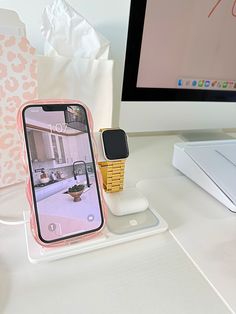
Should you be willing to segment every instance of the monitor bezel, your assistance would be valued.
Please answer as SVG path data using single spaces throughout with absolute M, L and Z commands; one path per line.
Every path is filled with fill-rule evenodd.
M 149 88 L 137 87 L 137 82 L 139 63 L 142 40 L 145 15 L 147 0 L 131 0 L 127 39 L 124 71 L 122 93 L 122 101 L 193 101 L 236 102 L 236 91 L 207 90 L 176 88 Z

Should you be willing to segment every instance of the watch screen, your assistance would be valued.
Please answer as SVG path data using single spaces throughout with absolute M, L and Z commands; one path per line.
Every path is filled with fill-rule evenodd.
M 126 134 L 123 130 L 119 129 L 116 129 L 112 130 L 107 130 L 103 131 L 102 135 L 104 148 L 105 154 L 107 159 L 112 160 L 123 159 L 128 157 L 129 153 Z

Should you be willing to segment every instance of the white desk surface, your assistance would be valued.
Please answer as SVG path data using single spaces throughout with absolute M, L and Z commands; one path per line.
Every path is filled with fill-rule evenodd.
M 205 313 L 219 314 L 230 313 L 236 310 L 236 299 L 234 295 L 236 284 L 236 272 L 235 268 L 236 256 L 236 227 L 236 214 L 231 213 L 211 197 L 183 176 L 171 166 L 173 144 L 181 140 L 176 136 L 160 136 L 158 137 L 134 137 L 129 140 L 131 154 L 127 164 L 126 186 L 134 186 L 137 181 L 144 179 L 139 185 L 148 196 L 152 204 L 159 207 L 159 213 L 169 222 L 170 232 L 165 233 L 147 238 L 54 262 L 34 265 L 30 264 L 27 258 L 23 226 L 0 226 L 0 313 L 87 313 L 108 314 L 149 313 Z M 0 190 L 0 215 L 8 214 L 13 217 L 18 216 L 27 203 L 24 194 L 24 185 L 20 185 Z

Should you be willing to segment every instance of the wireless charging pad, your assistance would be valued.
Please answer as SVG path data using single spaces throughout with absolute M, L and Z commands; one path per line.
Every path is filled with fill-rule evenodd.
M 114 216 L 109 210 L 106 224 L 100 234 L 92 238 L 68 245 L 59 247 L 47 248 L 40 246 L 35 240 L 32 234 L 29 222 L 25 223 L 25 230 L 27 249 L 28 257 L 31 263 L 35 263 L 55 260 L 92 251 L 111 246 L 134 240 L 150 236 L 156 234 L 164 232 L 168 229 L 168 226 L 164 219 L 157 213 L 155 209 L 149 207 L 149 208 L 142 212 L 130 214 L 122 216 Z M 29 218 L 30 212 L 25 210 L 24 215 L 25 220 L 29 221 Z

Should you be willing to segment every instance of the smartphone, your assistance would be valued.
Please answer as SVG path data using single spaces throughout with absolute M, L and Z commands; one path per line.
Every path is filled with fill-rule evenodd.
M 88 112 L 84 105 L 78 103 L 66 104 L 61 103 L 49 104 L 36 103 L 23 106 L 22 115 L 23 129 L 27 155 L 31 184 L 31 189 L 33 201 L 33 213 L 35 220 L 36 238 L 42 244 L 53 244 L 69 240 L 74 240 L 83 236 L 97 232 L 103 227 L 104 219 L 99 183 L 95 162 L 90 131 L 90 118 L 88 118 Z

